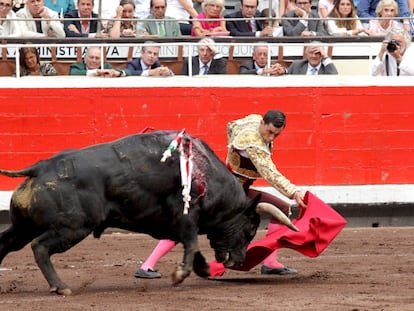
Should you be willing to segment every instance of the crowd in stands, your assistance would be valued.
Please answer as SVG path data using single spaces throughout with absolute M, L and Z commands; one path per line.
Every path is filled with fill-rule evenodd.
M 98 8 L 95 0 L 0 0 L 0 37 L 54 37 L 58 38 L 69 37 L 108 37 L 112 38 L 145 36 L 152 37 L 167 37 L 194 36 L 198 37 L 217 36 L 271 37 L 275 34 L 289 36 L 384 36 L 388 29 L 399 27 L 404 29 L 411 34 L 414 31 L 411 26 L 413 18 L 414 0 L 358 0 L 356 5 L 354 0 L 317 0 L 316 4 L 311 0 L 240 0 L 240 9 L 227 14 L 225 0 L 159 0 L 110 0 L 102 1 L 102 7 Z M 281 27 L 282 31 L 273 29 Z M 269 23 L 265 24 L 267 18 Z
M 388 57 L 393 61 L 387 61 L 387 67 L 398 65 L 399 69 L 394 71 L 396 75 L 404 75 L 408 72 L 401 68 L 404 63 L 404 55 L 409 55 L 411 43 L 414 0 L 359 0 L 356 5 L 353 0 L 318 0 L 316 8 L 313 0 L 262 0 L 241 0 L 239 10 L 226 14 L 225 0 L 157 0 L 102 0 L 102 7 L 98 8 L 95 0 L 56 0 L 0 0 L 0 38 L 23 38 L 50 37 L 54 38 L 77 37 L 83 38 L 94 37 L 106 38 L 135 37 L 151 38 L 190 36 L 208 39 L 215 36 L 250 37 L 258 37 L 263 38 L 277 36 L 311 37 L 316 36 L 376 36 L 385 38 L 377 57 L 378 62 Z M 199 48 L 199 58 L 193 60 L 193 73 L 201 71 L 201 59 L 208 59 L 214 63 L 220 59 L 209 47 L 206 51 Z M 135 70 L 127 67 L 125 72 L 118 72 L 102 75 L 121 76 L 130 74 L 149 75 L 171 75 L 171 71 L 162 69 L 157 71 Z M 144 54 L 150 50 L 154 59 L 158 58 L 158 48 L 155 43 L 151 49 L 142 48 L 142 59 L 138 65 L 143 65 Z M 383 71 L 378 63 L 375 72 L 393 76 L 394 70 Z M 387 47 L 391 39 L 397 47 L 393 52 Z M 281 74 L 293 73 L 290 69 L 284 68 Z M 275 68 L 267 74 L 275 75 Z M 211 68 L 209 73 L 217 73 Z M 38 68 L 35 72 L 44 73 Z M 215 45 L 211 42 L 205 46 Z M 199 60 L 200 67 L 195 66 Z

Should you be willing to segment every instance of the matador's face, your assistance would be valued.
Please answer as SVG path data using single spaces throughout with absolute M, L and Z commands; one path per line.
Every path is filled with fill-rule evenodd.
M 266 143 L 270 143 L 274 141 L 273 140 L 281 134 L 284 129 L 284 127 L 279 128 L 274 126 L 272 123 L 264 124 L 266 123 L 262 120 L 259 127 L 259 131 L 263 139 Z

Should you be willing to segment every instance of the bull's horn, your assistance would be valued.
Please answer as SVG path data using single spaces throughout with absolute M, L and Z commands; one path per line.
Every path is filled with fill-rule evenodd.
M 271 204 L 263 202 L 262 202 L 257 205 L 256 210 L 259 213 L 266 213 L 274 217 L 283 224 L 285 225 L 292 230 L 298 232 L 300 231 L 291 221 L 282 211 L 275 206 Z

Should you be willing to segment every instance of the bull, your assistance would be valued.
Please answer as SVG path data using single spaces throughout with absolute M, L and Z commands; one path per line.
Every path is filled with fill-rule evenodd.
M 51 255 L 65 252 L 92 233 L 95 238 L 99 238 L 106 228 L 113 227 L 148 234 L 157 239 L 168 239 L 184 244 L 183 261 L 172 274 L 172 284 L 182 283 L 192 270 L 200 277 L 209 277 L 209 267 L 198 246 L 198 235 L 206 234 L 217 260 L 229 268 L 235 268 L 243 263 L 248 244 L 254 237 L 261 218 L 256 210 L 258 198 L 254 200 L 247 198 L 240 184 L 205 142 L 186 133 L 182 137 L 182 147 L 187 148 L 192 145 L 193 166 L 190 195 L 191 199 L 189 212 L 184 214 L 179 152 L 174 152 L 164 162 L 160 161 L 164 152 L 177 135 L 176 131 L 156 131 L 128 136 L 111 142 L 94 145 L 80 149 L 63 151 L 50 158 L 18 171 L 0 170 L 0 174 L 12 177 L 27 177 L 13 192 L 10 204 L 11 226 L 0 234 L 0 264 L 8 253 L 20 250 L 30 242 L 35 260 L 50 287 L 50 291 L 68 296 L 72 291 L 59 277 L 51 261 Z M 279 217 L 279 211 L 275 211 L 274 216 Z

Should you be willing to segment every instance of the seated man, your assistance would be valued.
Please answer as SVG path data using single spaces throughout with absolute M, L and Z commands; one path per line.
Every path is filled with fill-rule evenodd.
M 227 60 L 219 53 L 214 40 L 210 38 L 204 38 L 199 41 L 198 52 L 198 56 L 193 56 L 191 60 L 192 70 L 192 75 L 227 74 Z M 189 60 L 190 59 L 186 58 L 183 63 L 181 75 L 189 75 Z
M 312 11 L 312 0 L 296 0 L 295 2 L 297 7 L 283 15 L 282 24 L 284 36 L 300 36 L 304 37 L 315 36 L 327 36 L 323 23 L 321 19 L 318 20 L 314 18 L 320 18 L 318 13 Z M 292 18 L 294 19 L 287 19 Z
M 414 76 L 414 47 L 412 44 L 412 37 L 408 32 L 400 28 L 391 28 L 387 33 L 381 45 L 380 51 L 374 60 L 372 66 L 372 76 Z
M 18 21 L 20 29 L 22 37 L 49 37 L 64 38 L 65 34 L 58 19 L 58 13 L 44 6 L 44 0 L 27 0 L 25 6 L 16 13 L 17 18 L 22 19 Z
M 315 75 L 332 74 L 334 75 L 339 74 L 331 58 L 327 56 L 326 52 L 324 48 L 320 42 L 312 42 L 312 45 L 306 47 L 306 58 L 301 60 L 295 60 L 286 70 L 286 68 L 279 74 Z
M 268 76 L 272 76 L 279 75 L 280 69 L 280 64 L 275 64 L 268 66 L 268 47 L 265 42 L 261 42 L 264 44 L 259 46 L 254 46 L 252 56 L 252 60 L 245 62 L 240 65 L 240 74 L 250 74 Z
M 78 0 L 77 5 L 78 9 L 70 11 L 64 15 L 64 30 L 67 37 L 95 37 L 98 30 L 98 15 L 92 11 L 94 6 L 94 0 Z M 72 20 L 75 19 L 83 18 L 86 20 Z M 103 29 L 100 21 L 100 29 Z
M 262 22 L 253 18 L 261 18 L 260 13 L 257 9 L 258 4 L 258 0 L 241 0 L 241 9 L 231 14 L 225 15 L 226 20 L 226 29 L 230 32 L 230 36 L 237 36 L 260 37 L 267 37 L 272 36 L 273 32 L 272 27 L 268 26 L 262 29 Z M 244 18 L 247 20 L 231 20 L 234 19 L 240 19 Z
M 156 45 L 156 43 L 151 41 L 147 41 L 141 50 L 141 57 L 136 58 L 132 61 L 127 64 L 127 69 L 132 75 L 145 76 L 173 76 L 174 74 L 168 67 L 162 66 L 159 60 L 159 53 L 160 47 Z M 151 44 L 150 46 L 146 44 Z
M 125 76 L 130 75 L 129 70 L 119 69 L 113 69 L 110 64 L 105 63 L 103 70 L 101 67 L 101 47 L 91 47 L 88 48 L 84 56 L 84 60 L 82 62 L 76 63 L 70 65 L 70 75 L 96 76 L 111 77 L 121 77 Z
M 181 37 L 180 27 L 178 21 L 171 17 L 165 16 L 167 5 L 167 0 L 151 0 L 150 6 L 151 14 L 146 18 L 149 20 L 145 20 L 143 27 L 149 35 L 157 35 L 160 37 Z

